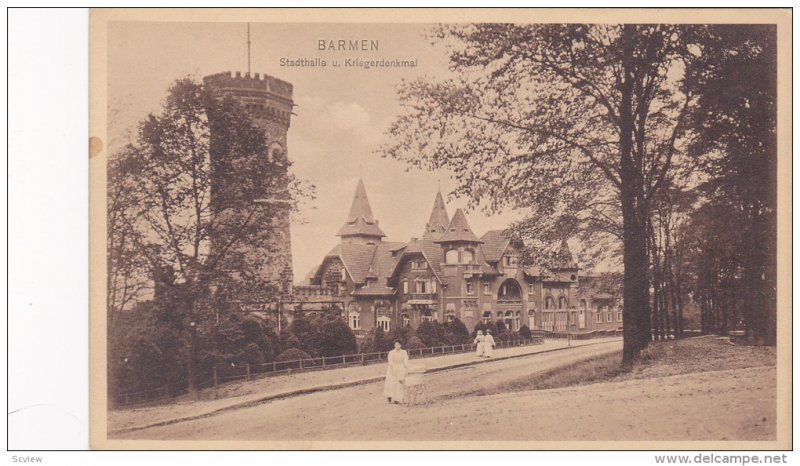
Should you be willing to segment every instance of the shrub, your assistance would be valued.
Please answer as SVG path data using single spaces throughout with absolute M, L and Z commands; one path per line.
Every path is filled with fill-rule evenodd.
M 392 349 L 395 341 L 400 341 L 403 346 L 405 347 L 412 337 L 416 336 L 416 331 L 410 326 L 399 326 L 390 330 L 384 337 L 382 347 L 374 349 L 377 351 L 387 351 Z
M 503 341 L 505 342 L 509 341 L 520 340 L 520 335 L 516 331 L 508 330 L 506 332 L 500 335 L 498 335 L 497 340 Z
M 367 340 L 371 341 L 373 351 L 382 351 L 386 343 L 386 336 L 384 331 L 382 327 L 377 327 L 373 330 L 371 330 L 367 337 Z
M 406 345 L 405 346 L 406 349 L 417 349 L 424 348 L 427 346 L 416 336 L 412 336 L 408 341 Z
M 341 319 L 336 318 L 324 322 L 318 330 L 318 354 L 325 356 L 339 356 L 345 354 L 354 354 L 357 350 L 357 342 L 354 334 L 347 324 Z
M 522 325 L 519 330 L 519 334 L 522 339 L 530 339 L 532 338 L 532 334 L 530 329 L 529 329 L 527 325 Z
M 495 339 L 502 339 L 503 334 L 507 333 L 509 331 L 506 327 L 504 321 L 496 321 L 494 322 L 490 322 L 488 328 L 492 333 Z
M 477 331 L 481 331 L 485 334 L 488 327 L 484 322 L 480 322 L 475 325 L 475 326 L 471 334 L 471 337 L 474 338 L 477 336 Z
M 293 361 L 303 359 L 309 359 L 312 357 L 305 352 L 299 349 L 295 348 L 290 348 L 285 351 L 279 355 L 276 359 L 277 362 Z
M 444 327 L 447 339 L 450 343 L 454 345 L 468 343 L 472 341 L 469 331 L 464 323 L 458 319 L 456 319 L 451 322 L 445 322 Z
M 427 347 L 446 345 L 450 344 L 443 326 L 437 321 L 423 321 L 418 327 L 416 331 L 416 335 Z
M 318 320 L 315 320 L 313 324 L 300 315 L 293 320 L 288 329 L 290 333 L 294 336 L 299 343 L 296 347 L 301 349 L 311 355 L 316 356 L 320 354 L 322 349 L 320 342 L 319 327 Z

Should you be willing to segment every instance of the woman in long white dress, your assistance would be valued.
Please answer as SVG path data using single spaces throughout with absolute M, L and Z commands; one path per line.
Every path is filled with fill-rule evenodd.
M 395 341 L 393 350 L 388 353 L 388 366 L 385 380 L 384 395 L 388 399 L 389 403 L 401 403 L 404 395 L 404 381 L 408 372 L 408 365 L 409 357 L 407 351 L 403 350 L 399 341 Z
M 485 353 L 484 345 L 484 336 L 482 331 L 478 330 L 475 337 L 474 344 L 476 344 L 476 355 L 479 357 L 483 357 Z
M 483 344 L 484 348 L 484 354 L 487 358 L 492 356 L 493 352 L 493 348 L 496 344 L 494 339 L 491 334 L 491 331 L 487 329 L 487 334 L 484 338 Z

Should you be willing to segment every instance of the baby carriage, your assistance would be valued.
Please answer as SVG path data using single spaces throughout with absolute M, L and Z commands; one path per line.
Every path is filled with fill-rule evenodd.
M 415 364 L 410 364 L 408 372 L 404 382 L 404 403 L 409 407 L 414 405 L 420 396 L 424 396 L 426 402 L 428 402 L 425 384 L 423 378 L 426 369 L 424 365 L 420 363 Z

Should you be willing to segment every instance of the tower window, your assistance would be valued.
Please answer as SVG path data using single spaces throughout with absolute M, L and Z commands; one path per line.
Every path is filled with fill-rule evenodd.
M 458 262 L 458 250 L 454 249 L 452 249 L 446 252 L 445 261 L 448 264 L 457 264 Z

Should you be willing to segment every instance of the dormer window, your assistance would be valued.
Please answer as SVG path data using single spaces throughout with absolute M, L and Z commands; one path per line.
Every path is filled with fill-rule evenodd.
M 504 262 L 503 263 L 505 267 L 516 267 L 517 265 L 517 256 L 513 255 L 505 255 L 503 258 Z

